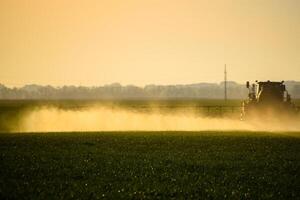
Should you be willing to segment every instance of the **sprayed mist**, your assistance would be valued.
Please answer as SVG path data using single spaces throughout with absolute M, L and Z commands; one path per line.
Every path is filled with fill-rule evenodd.
M 154 109 L 148 112 L 144 112 L 118 107 L 120 108 L 116 108 L 101 106 L 90 106 L 84 109 L 71 110 L 61 109 L 53 106 L 49 107 L 45 106 L 30 110 L 22 114 L 17 125 L 12 131 L 21 132 L 44 132 L 77 131 L 193 131 L 216 130 L 237 130 L 260 131 L 300 131 L 300 124 L 295 120 L 289 120 L 289 123 L 283 123 L 275 118 L 270 119 L 267 121 L 262 120 L 262 118 L 256 119 L 255 118 L 250 121 L 242 121 L 237 117 L 229 117 L 225 118 L 217 117 L 207 117 L 192 109 L 186 110 L 175 110 L 171 112 L 163 112 L 158 109 Z

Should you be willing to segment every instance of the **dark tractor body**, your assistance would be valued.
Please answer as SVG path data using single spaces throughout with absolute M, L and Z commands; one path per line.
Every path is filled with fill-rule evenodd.
M 250 90 L 249 91 L 248 100 L 243 102 L 241 118 L 244 119 L 255 115 L 255 117 L 264 117 L 269 114 L 276 117 L 285 116 L 297 113 L 297 109 L 291 101 L 291 97 L 288 93 L 285 86 L 283 81 L 281 82 L 270 82 L 272 81 L 260 82 L 256 81 L 256 84 L 250 85 L 248 81 L 246 87 Z

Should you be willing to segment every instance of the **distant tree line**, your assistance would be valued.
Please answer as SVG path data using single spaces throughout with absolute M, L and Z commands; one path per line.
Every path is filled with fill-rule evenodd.
M 132 85 L 123 86 L 118 83 L 96 87 L 70 86 L 57 87 L 36 85 L 28 85 L 18 88 L 9 88 L 1 84 L 0 85 L 0 99 L 134 99 L 153 98 L 157 99 L 164 98 L 197 98 L 220 99 L 224 98 L 224 82 L 218 83 L 204 83 L 181 85 L 147 85 L 144 87 L 139 87 Z M 244 84 L 240 84 L 230 81 L 228 84 L 228 98 L 233 99 L 243 99 L 247 98 L 248 91 Z M 292 98 L 300 98 L 300 82 L 292 81 L 286 81 L 286 85 L 289 92 L 292 96 Z

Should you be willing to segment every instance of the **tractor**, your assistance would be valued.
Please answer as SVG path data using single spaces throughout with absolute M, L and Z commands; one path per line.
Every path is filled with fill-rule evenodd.
M 269 81 L 259 82 L 257 80 L 255 84 L 250 85 L 249 81 L 247 81 L 246 86 L 248 88 L 249 92 L 248 96 L 248 100 L 244 101 L 242 105 L 241 119 L 244 120 L 253 116 L 263 118 L 267 117 L 268 114 L 276 117 L 280 118 L 280 116 L 289 116 L 298 112 L 297 107 L 292 103 L 290 93 L 289 95 L 287 91 L 283 81 L 279 82 L 273 82 Z

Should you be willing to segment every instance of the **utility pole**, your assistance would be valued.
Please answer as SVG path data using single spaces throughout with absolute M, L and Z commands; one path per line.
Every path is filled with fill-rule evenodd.
M 227 72 L 226 65 L 225 63 L 224 76 L 224 100 L 227 101 Z

